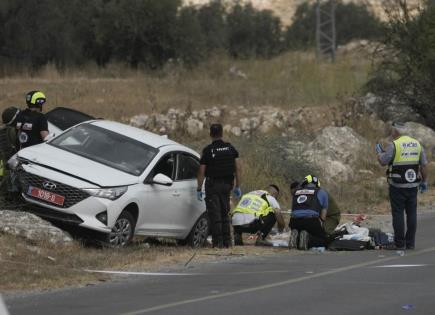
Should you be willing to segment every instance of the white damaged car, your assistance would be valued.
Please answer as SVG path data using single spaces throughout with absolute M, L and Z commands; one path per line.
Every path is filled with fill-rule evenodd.
M 126 246 L 134 235 L 158 237 L 171 237 L 195 247 L 203 245 L 208 235 L 208 224 L 205 212 L 205 203 L 196 199 L 196 176 L 199 166 L 199 156 L 197 152 L 164 137 L 120 123 L 103 120 L 92 120 L 74 126 L 44 143 L 21 150 L 17 156 L 16 172 L 18 173 L 23 198 L 31 205 L 31 209 L 40 216 L 77 225 L 100 233 L 106 242 L 113 246 Z

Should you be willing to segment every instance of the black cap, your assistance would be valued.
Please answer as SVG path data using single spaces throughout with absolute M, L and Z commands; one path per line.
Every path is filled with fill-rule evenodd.
M 215 138 L 220 137 L 222 137 L 223 133 L 223 129 L 222 125 L 218 123 L 215 123 L 210 126 L 210 136 Z

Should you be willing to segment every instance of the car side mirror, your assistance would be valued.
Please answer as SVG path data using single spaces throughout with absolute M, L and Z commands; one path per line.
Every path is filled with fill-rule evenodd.
M 172 179 L 167 176 L 163 174 L 159 173 L 160 174 L 155 175 L 152 181 L 153 184 L 165 185 L 166 186 L 171 186 L 173 183 Z

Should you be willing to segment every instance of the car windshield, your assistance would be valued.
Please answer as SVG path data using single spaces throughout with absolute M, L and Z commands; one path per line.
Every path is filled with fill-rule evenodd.
M 56 147 L 81 156 L 116 169 L 133 175 L 138 176 L 142 173 L 158 152 L 158 150 L 143 143 L 109 130 L 85 123 L 70 129 L 48 143 Z

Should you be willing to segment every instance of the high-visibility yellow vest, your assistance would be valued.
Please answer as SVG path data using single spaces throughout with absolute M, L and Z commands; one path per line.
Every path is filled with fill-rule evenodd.
M 274 211 L 270 205 L 266 198 L 270 194 L 266 191 L 258 190 L 243 195 L 237 206 L 232 213 L 241 213 L 252 214 L 256 216 L 256 217 L 265 216 Z
M 420 157 L 421 157 L 422 148 L 419 142 L 414 138 L 407 136 L 401 136 L 401 137 L 393 141 L 395 152 L 393 159 L 389 166 L 388 173 L 389 180 L 393 183 L 408 187 L 415 186 L 420 181 L 419 174 Z

